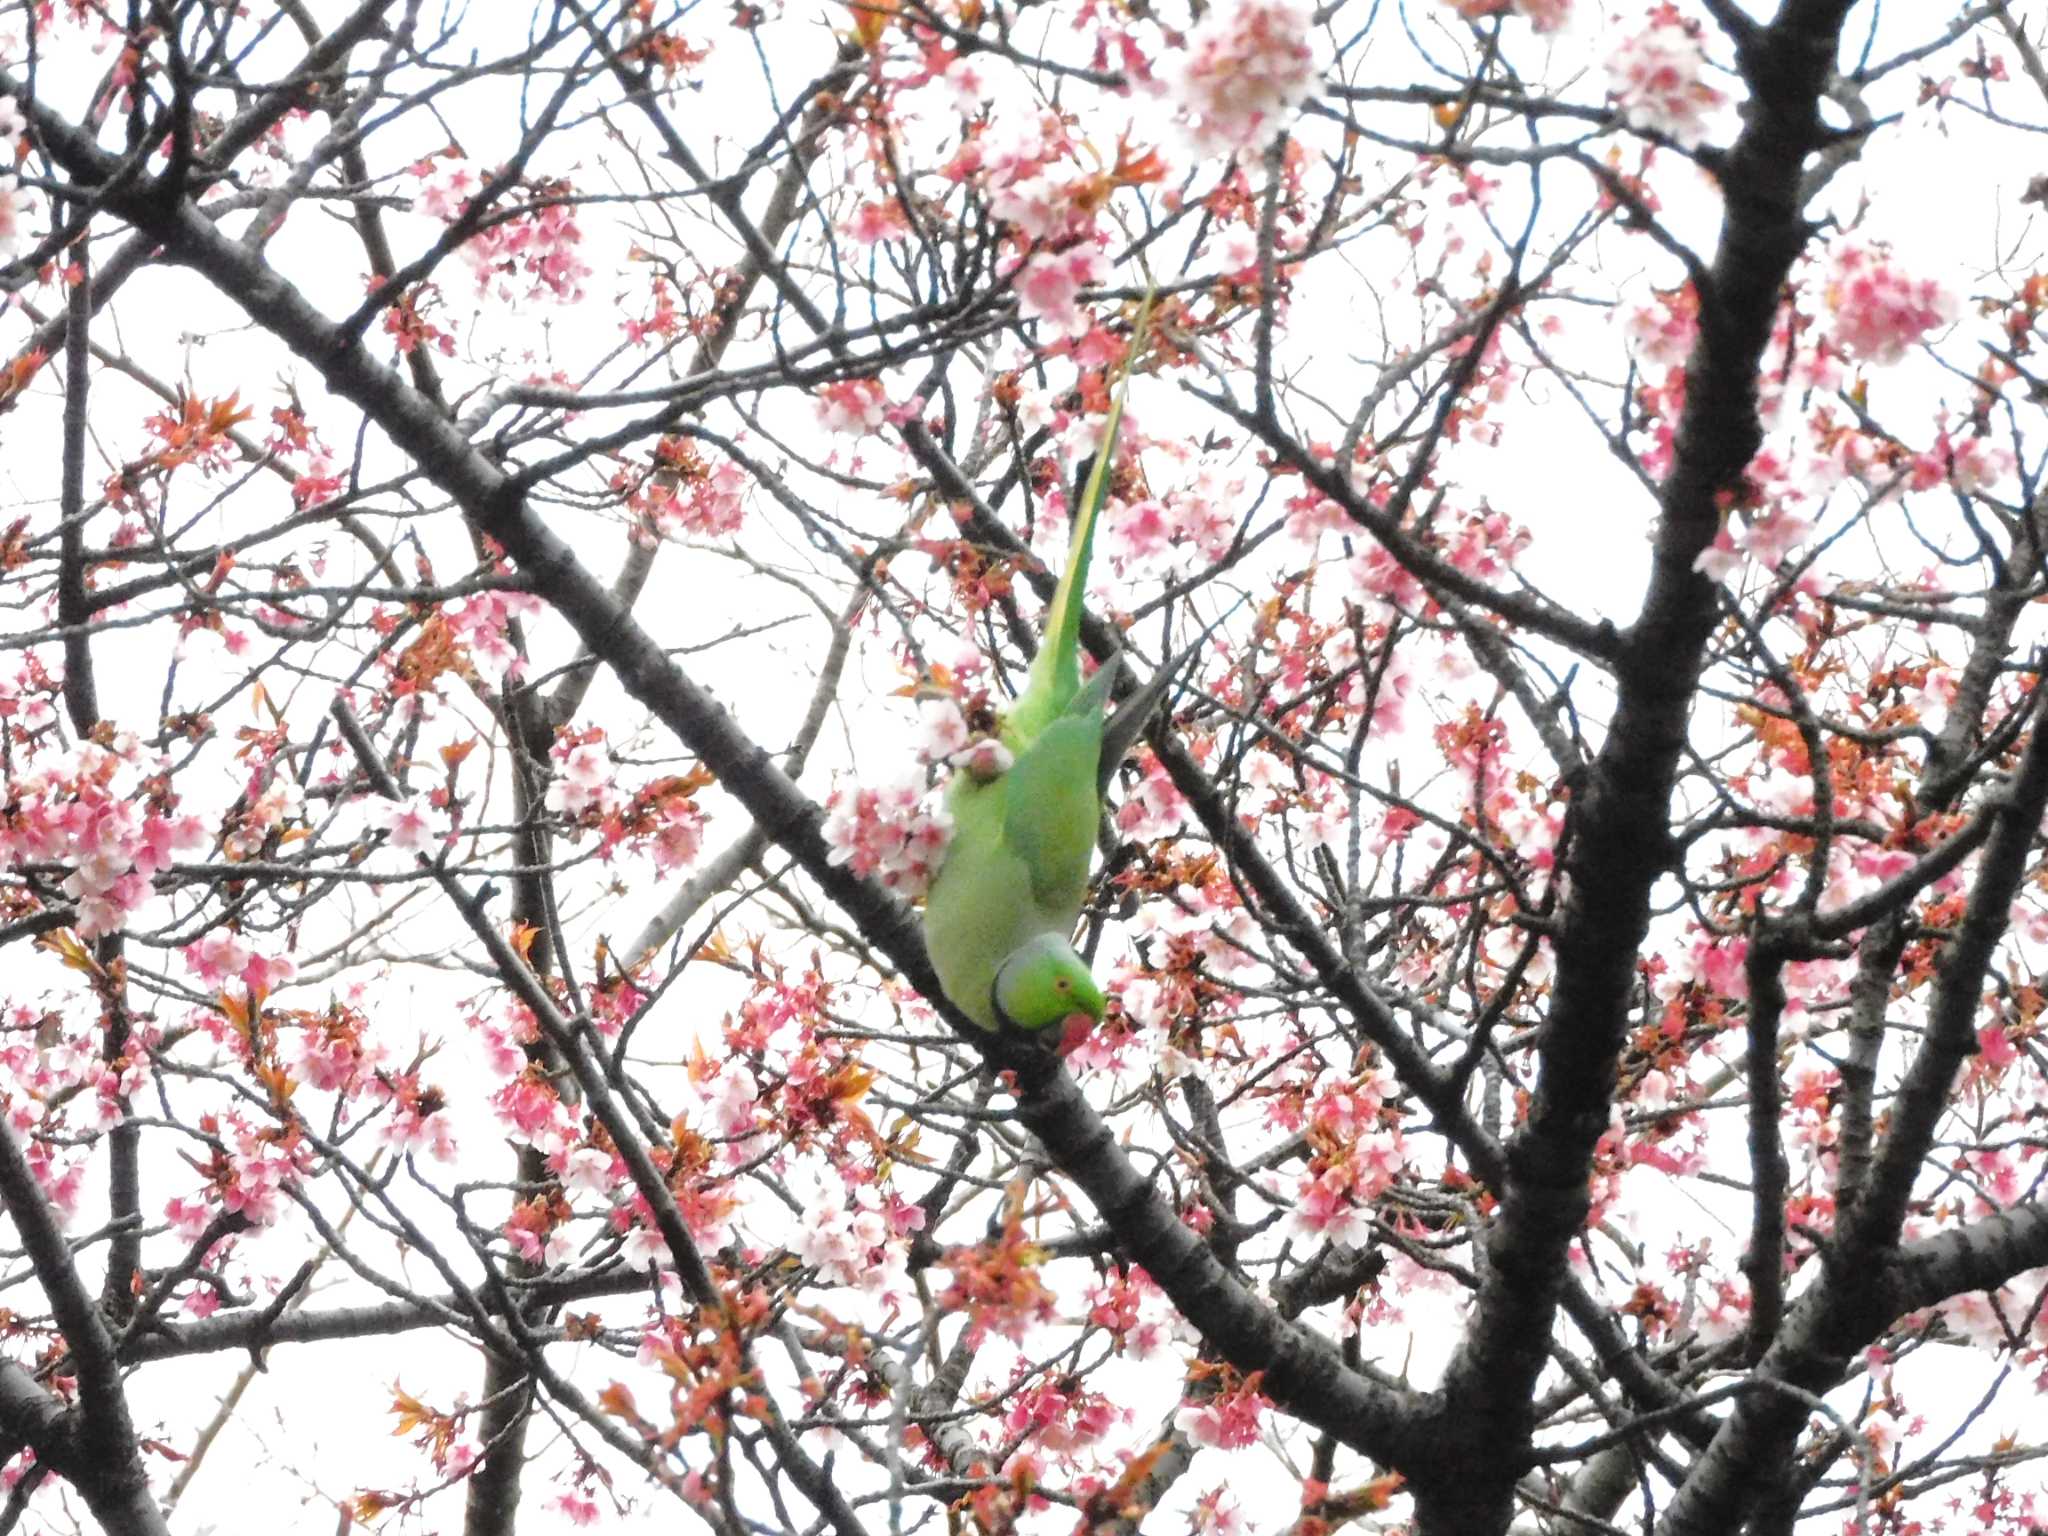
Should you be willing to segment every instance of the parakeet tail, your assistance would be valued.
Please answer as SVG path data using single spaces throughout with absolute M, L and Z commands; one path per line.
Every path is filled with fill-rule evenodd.
M 1032 678 L 1034 689 L 1044 675 L 1055 710 L 1062 710 L 1079 689 L 1079 626 L 1098 515 L 1108 492 L 1132 364 L 1147 344 L 1153 296 L 1149 289 L 1142 303 L 1120 371 L 1101 442 L 1079 504 L 1074 508 L 1068 561 L 1054 596 Z

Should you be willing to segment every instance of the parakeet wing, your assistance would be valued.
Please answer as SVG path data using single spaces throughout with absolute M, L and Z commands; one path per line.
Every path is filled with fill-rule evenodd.
M 1029 892 L 1029 873 L 1004 832 L 1010 775 L 1005 776 L 984 785 L 963 774 L 957 777 L 947 802 L 956 827 L 945 859 L 927 895 L 924 923 L 927 950 L 947 996 L 981 1028 L 996 1028 L 989 995 L 1003 958 L 1044 926 Z
M 1007 801 L 1002 838 L 1027 870 L 1033 899 L 1052 925 L 1071 925 L 1084 899 L 1100 809 L 1096 777 L 1102 737 L 1101 715 L 1092 709 L 1068 714 L 1054 721 L 1021 753 L 1003 778 Z

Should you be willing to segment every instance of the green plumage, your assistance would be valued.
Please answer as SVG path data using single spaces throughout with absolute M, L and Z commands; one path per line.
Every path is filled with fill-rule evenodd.
M 1119 663 L 1112 657 L 1084 687 L 1080 678 L 1080 620 L 1095 526 L 1106 493 L 1123 407 L 1128 363 L 1107 417 L 1103 441 L 1074 517 L 1068 561 L 1049 610 L 1045 633 L 1024 690 L 1004 713 L 997 734 L 1013 759 L 1006 772 L 985 780 L 956 771 L 946 801 L 954 823 L 952 844 L 926 898 L 926 946 L 947 998 L 982 1028 L 1045 1029 L 1079 1012 L 1099 1021 L 1105 1008 L 1102 993 L 1070 941 L 1086 895 L 1104 784 L 1156 705 L 1174 668 L 1165 668 L 1109 721 L 1105 711 Z M 1143 348 L 1149 303 L 1139 320 L 1130 355 Z

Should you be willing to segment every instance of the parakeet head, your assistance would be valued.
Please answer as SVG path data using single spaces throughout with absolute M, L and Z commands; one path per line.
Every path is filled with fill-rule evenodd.
M 1100 1023 L 1106 1007 L 1105 997 L 1086 965 L 1065 938 L 1045 933 L 1017 947 L 997 970 L 992 989 L 992 1002 L 999 1022 L 1009 1028 L 1034 1031 L 1050 1028 L 1079 1012 Z

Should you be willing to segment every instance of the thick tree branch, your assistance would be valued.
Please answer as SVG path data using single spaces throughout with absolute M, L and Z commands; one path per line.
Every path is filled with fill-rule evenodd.
M 1798 201 L 1803 160 L 1822 140 L 1817 110 L 1849 0 L 1788 0 L 1749 56 L 1751 99 L 1724 176 L 1725 220 L 1686 380 L 1686 402 L 1661 498 L 1648 594 L 1614 661 L 1618 696 L 1607 735 L 1574 808 L 1555 938 L 1556 981 L 1538 1046 L 1539 1073 L 1526 1123 L 1509 1150 L 1510 1185 L 1489 1234 L 1481 1291 L 1444 1386 L 1447 1428 L 1469 1451 L 1528 1444 L 1530 1391 L 1544 1363 L 1567 1252 L 1586 1218 L 1591 1154 L 1605 1127 L 1640 947 L 1648 931 L 1650 887 L 1671 864 L 1670 802 L 1706 643 L 1718 614 L 1718 590 L 1695 562 L 1719 529 L 1724 493 L 1735 487 L 1761 441 L 1756 399 L 1758 369 L 1785 279 L 1809 235 Z M 1506 1521 L 1513 1457 L 1499 1456 L 1504 1469 L 1498 1480 L 1464 1477 L 1439 1489 L 1419 1489 L 1423 1531 L 1495 1528 Z

